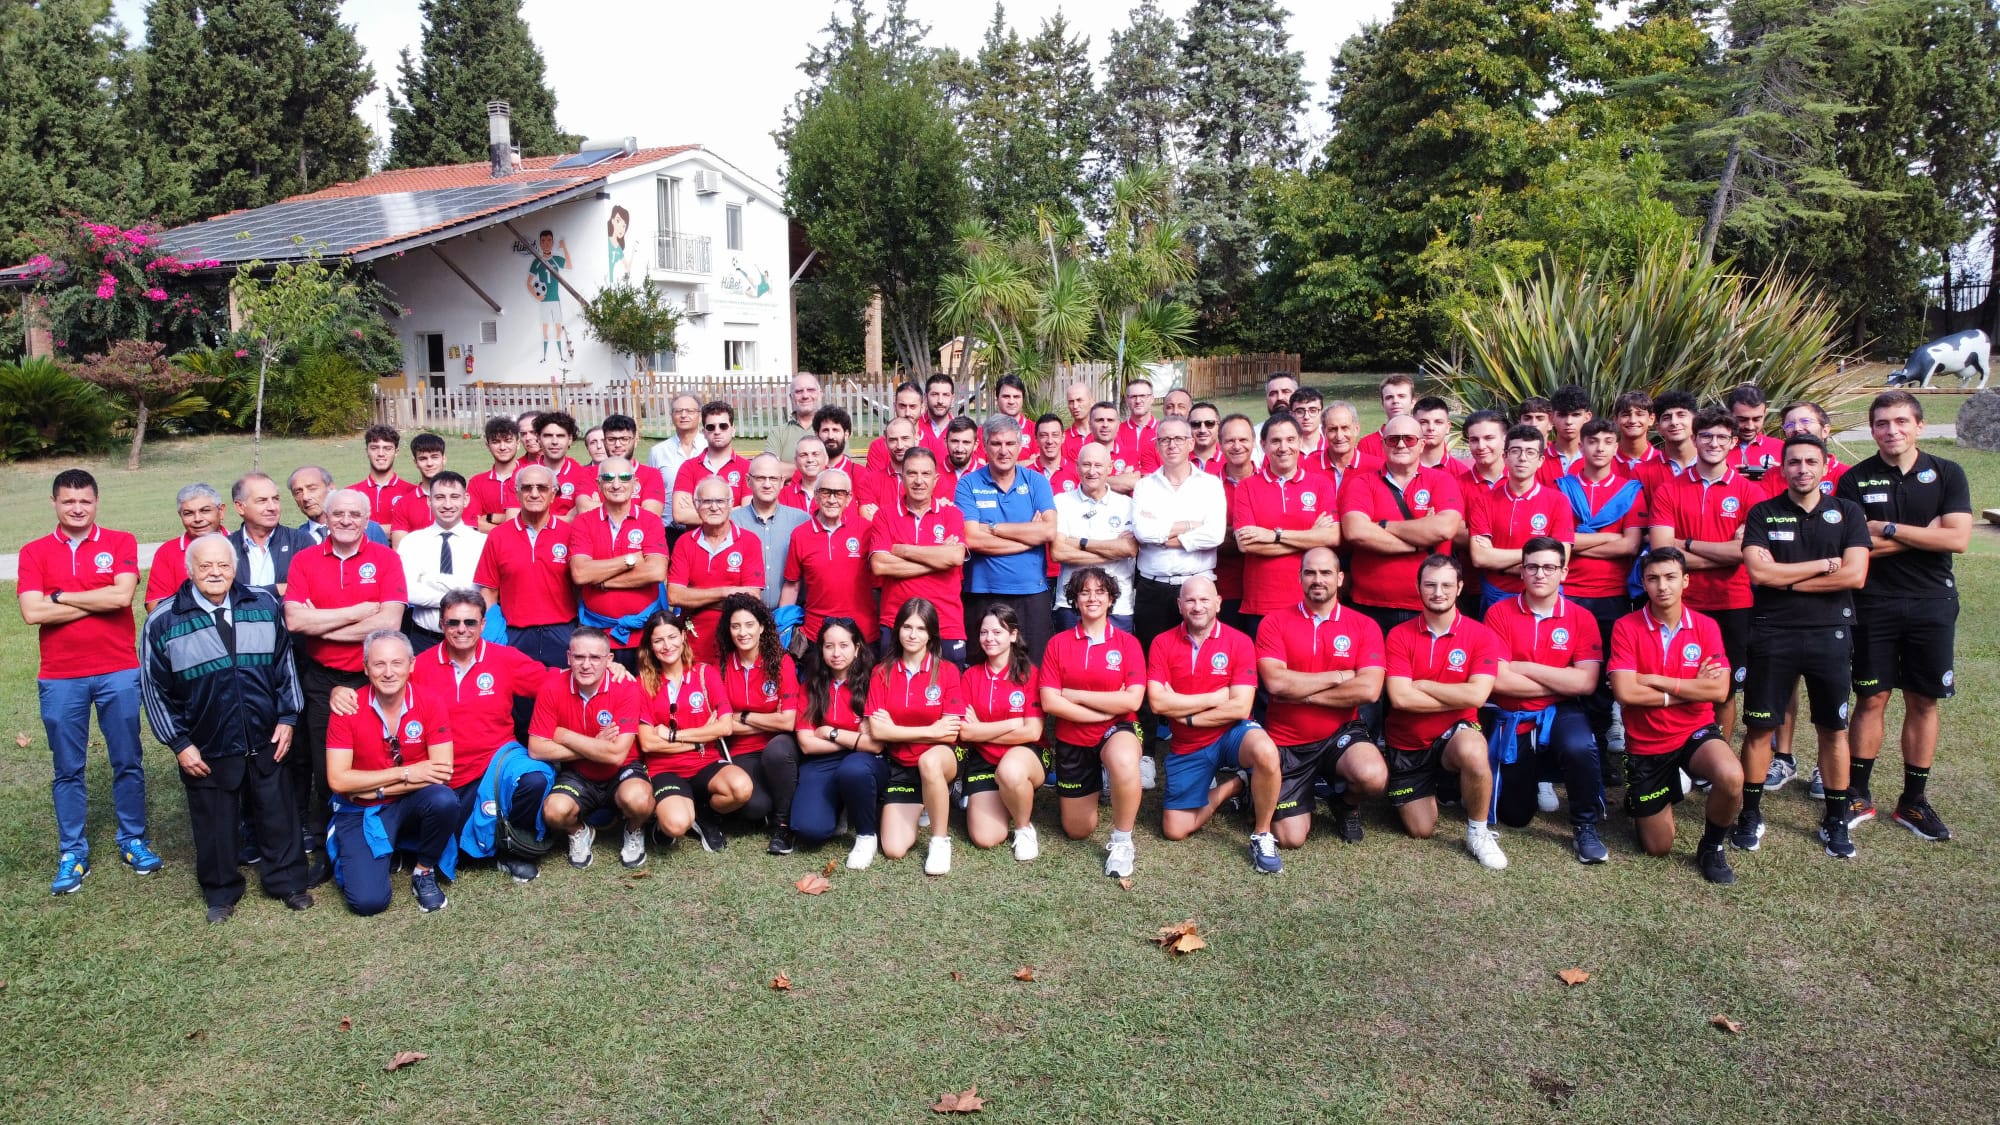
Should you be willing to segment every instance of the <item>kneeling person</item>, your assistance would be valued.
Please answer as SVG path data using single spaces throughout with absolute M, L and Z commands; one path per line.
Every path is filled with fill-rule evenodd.
M 612 660 L 609 638 L 600 630 L 585 625 L 574 630 L 567 650 L 568 674 L 551 676 L 538 696 L 529 727 L 529 751 L 536 759 L 556 764 L 558 776 L 542 809 L 548 828 L 569 834 L 569 862 L 578 868 L 591 864 L 596 824 L 621 813 L 624 829 L 620 858 L 628 867 L 644 863 L 644 829 L 656 803 L 637 753 L 637 733 L 646 703 L 635 681 L 614 682 L 607 673 Z
M 727 843 L 717 817 L 740 809 L 752 796 L 752 780 L 745 771 L 728 760 L 720 741 L 732 727 L 726 691 L 714 666 L 695 662 L 685 620 L 678 610 L 658 610 L 639 633 L 640 681 L 651 701 L 638 735 L 655 802 L 655 823 L 671 843 L 695 829 L 705 851 L 720 851 Z

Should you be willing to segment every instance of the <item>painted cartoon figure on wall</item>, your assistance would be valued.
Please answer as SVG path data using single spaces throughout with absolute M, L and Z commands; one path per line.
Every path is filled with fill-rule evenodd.
M 538 303 L 542 337 L 542 362 L 547 362 L 550 339 L 555 339 L 558 362 L 573 360 L 573 347 L 567 356 L 564 351 L 570 344 L 563 317 L 563 305 L 558 273 L 568 265 L 567 240 L 559 240 L 550 230 L 544 229 L 538 235 L 539 256 L 528 265 L 527 287 Z
M 741 260 L 732 260 L 732 264 L 738 276 L 736 287 L 743 297 L 754 299 L 764 296 L 771 290 L 768 271 L 753 263 L 746 266 Z
M 615 205 L 607 222 L 607 240 L 608 284 L 617 285 L 620 281 L 631 282 L 631 263 L 626 257 L 626 246 L 631 220 L 629 211 L 623 205 Z

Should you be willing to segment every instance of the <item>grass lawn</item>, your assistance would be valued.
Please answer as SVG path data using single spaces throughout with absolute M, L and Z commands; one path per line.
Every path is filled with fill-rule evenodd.
M 833 875 L 831 893 L 808 898 L 790 885 L 845 849 L 773 859 L 748 835 L 721 854 L 655 852 L 640 879 L 623 872 L 608 847 L 581 873 L 554 856 L 539 881 L 521 888 L 485 869 L 464 873 L 444 914 L 419 915 L 403 886 L 387 916 L 357 920 L 330 894 L 301 916 L 251 892 L 231 924 L 203 925 L 180 786 L 170 756 L 148 742 L 153 835 L 169 866 L 141 881 L 116 862 L 102 751 L 92 761 L 94 871 L 79 894 L 53 900 L 47 745 L 34 707 L 34 637 L 12 614 L 0 621 L 0 983 L 0 1119 L 26 1121 L 923 1120 L 939 1094 L 977 1084 L 993 1121 L 1770 1121 L 1990 1119 L 2000 1092 L 2000 732 L 1977 718 L 2000 700 L 2000 539 L 1985 536 L 1958 568 L 1966 590 L 1957 668 L 1962 694 L 1947 707 L 1934 797 L 1959 838 L 1927 845 L 1884 820 L 1858 831 L 1859 859 L 1836 864 L 1809 837 L 1819 814 L 1797 785 L 1766 800 L 1771 830 L 1760 853 L 1737 856 L 1738 886 L 1708 888 L 1687 861 L 1699 807 L 1681 806 L 1682 845 L 1667 862 L 1638 855 L 1622 813 L 1609 819 L 1610 865 L 1584 870 L 1570 859 L 1560 822 L 1505 834 L 1511 869 L 1490 874 L 1471 861 L 1448 823 L 1435 841 L 1409 841 L 1376 809 L 1358 849 L 1317 834 L 1277 878 L 1253 877 L 1243 854 L 1246 826 L 1226 818 L 1180 845 L 1159 837 L 1157 793 L 1147 794 L 1131 890 L 1101 877 L 1102 839 L 1070 844 L 1042 809 L 1043 858 L 1027 866 L 959 841 L 953 874 L 926 881 L 916 858 Z M 141 474 L 106 471 L 106 520 L 159 538 L 172 532 L 171 491 L 192 475 L 223 483 L 248 459 L 240 441 L 161 444 Z M 16 468 L 8 541 L 44 530 L 47 465 Z M 270 442 L 267 464 L 323 459 L 360 474 L 357 442 Z M 1159 926 L 1197 918 L 1210 946 L 1176 960 L 1145 941 Z M 1976 503 L 2000 503 L 2000 456 L 1966 453 Z M 1877 800 L 1894 800 L 1900 765 L 1891 750 L 1878 770 Z M 393 1075 L 382 1064 L 403 1049 L 431 1057 Z M 1572 989 L 1554 975 L 1573 966 L 1593 975 Z M 1710 1027 L 1717 1014 L 1742 1025 L 1734 1036 Z

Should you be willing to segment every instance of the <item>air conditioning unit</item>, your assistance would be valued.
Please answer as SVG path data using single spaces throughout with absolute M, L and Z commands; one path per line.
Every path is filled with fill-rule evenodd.
M 719 173 L 711 170 L 697 170 L 693 177 L 694 192 L 698 195 L 708 195 L 720 192 L 722 185 Z
M 690 316 L 706 316 L 710 311 L 710 297 L 705 288 L 695 288 L 689 294 L 685 303 L 685 313 Z

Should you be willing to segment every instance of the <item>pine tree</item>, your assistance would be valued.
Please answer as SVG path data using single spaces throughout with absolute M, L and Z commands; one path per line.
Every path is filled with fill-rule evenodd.
M 123 35 L 112 23 L 110 0 L 0 0 L 0 87 L 8 92 L 8 106 L 0 116 L 0 252 L 11 263 L 32 252 L 31 234 L 63 210 L 112 219 L 131 217 L 141 206 L 133 194 L 137 177 L 118 114 L 118 99 L 130 85 Z
M 1110 34 L 1096 135 L 1097 157 L 1092 177 L 1102 190 L 1127 169 L 1145 166 L 1176 167 L 1184 144 L 1184 110 L 1179 98 L 1178 24 L 1160 11 L 1155 0 L 1145 0 L 1131 12 L 1128 28 Z
M 296 191 L 312 191 L 332 183 L 359 178 L 367 173 L 372 133 L 354 110 L 360 101 L 376 88 L 375 78 L 352 27 L 339 22 L 340 0 L 289 0 L 304 47 L 304 61 L 285 109 L 297 165 Z
M 284 198 L 297 180 L 293 152 L 295 137 L 286 127 L 286 104 L 305 59 L 304 43 L 283 0 L 222 0 L 205 6 L 202 30 L 207 69 L 203 77 L 210 159 L 197 170 L 204 212 L 211 215 L 231 210 L 261 206 Z
M 571 151 L 579 139 L 561 132 L 556 123 L 554 93 L 546 86 L 544 61 L 520 13 L 521 0 L 421 0 L 424 29 L 417 58 L 402 52 L 396 89 L 391 91 L 388 110 L 392 133 L 389 166 L 397 168 L 480 161 L 487 156 L 487 102 L 505 100 L 511 107 L 513 142 L 526 157 Z
M 200 0 L 151 0 L 146 9 L 146 45 L 135 57 L 133 91 L 123 112 L 135 145 L 154 219 L 168 227 L 208 217 L 196 185 L 200 170 L 212 164 L 214 139 L 209 128 L 210 106 L 207 99 L 207 60 L 199 20 Z

